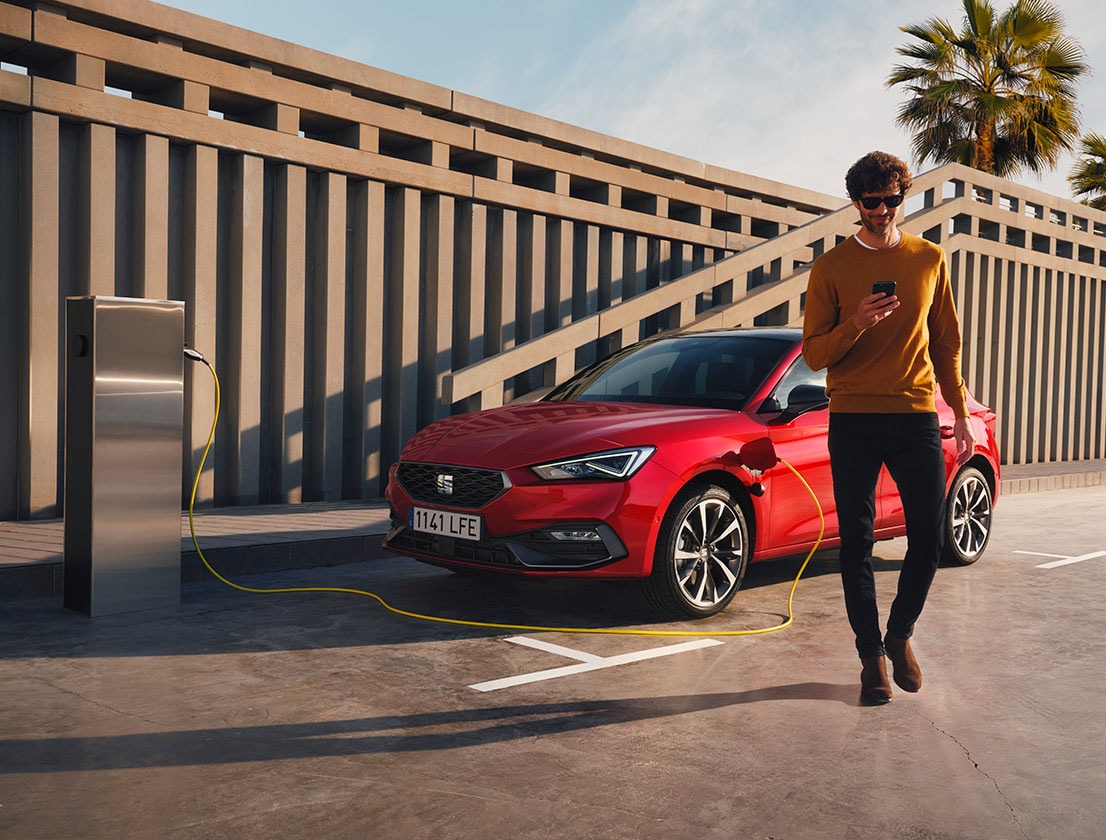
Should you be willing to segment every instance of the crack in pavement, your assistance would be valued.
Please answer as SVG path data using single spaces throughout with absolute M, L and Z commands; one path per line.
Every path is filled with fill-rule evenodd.
M 981 768 L 980 764 L 973 757 L 969 749 L 953 735 L 939 726 L 933 720 L 928 720 L 931 727 L 936 731 L 950 740 L 961 750 L 972 764 L 975 770 L 991 783 L 1004 804 L 1009 811 L 1014 822 L 1017 827 L 1022 838 L 1030 840 L 1022 825 L 1017 812 L 1010 800 L 1002 790 L 995 778 Z
M 163 730 L 167 728 L 165 724 L 138 714 L 120 709 L 86 696 L 78 691 L 58 685 L 45 678 L 39 677 L 37 679 L 54 690 L 78 699 L 84 702 L 115 714 L 141 721 Z

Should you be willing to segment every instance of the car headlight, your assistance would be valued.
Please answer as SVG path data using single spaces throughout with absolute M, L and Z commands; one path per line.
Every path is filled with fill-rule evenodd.
M 654 446 L 644 446 L 608 451 L 534 466 L 530 468 L 541 478 L 547 480 L 582 479 L 608 479 L 623 480 L 629 478 L 641 468 L 656 450 Z

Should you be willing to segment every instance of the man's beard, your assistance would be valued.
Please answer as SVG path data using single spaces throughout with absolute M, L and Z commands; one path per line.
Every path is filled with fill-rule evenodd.
M 870 216 L 862 214 L 861 221 L 862 226 L 874 235 L 881 236 L 894 221 L 895 216 L 890 214 L 885 217 L 879 218 Z

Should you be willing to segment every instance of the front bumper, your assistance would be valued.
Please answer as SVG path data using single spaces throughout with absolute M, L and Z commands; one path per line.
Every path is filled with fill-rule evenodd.
M 384 541 L 387 549 L 432 561 L 494 568 L 507 571 L 583 571 L 599 568 L 625 558 L 628 554 L 625 546 L 611 527 L 604 523 L 565 523 L 505 537 L 489 537 L 476 541 L 412 530 L 405 521 L 393 516 L 392 527 Z

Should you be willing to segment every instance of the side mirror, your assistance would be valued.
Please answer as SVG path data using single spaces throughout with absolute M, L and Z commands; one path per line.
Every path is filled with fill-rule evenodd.
M 812 384 L 803 384 L 795 387 L 788 395 L 788 404 L 780 416 L 776 419 L 775 424 L 782 424 L 790 422 L 799 416 L 813 410 L 821 409 L 827 407 L 830 402 L 823 386 Z

